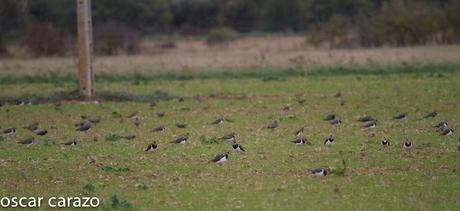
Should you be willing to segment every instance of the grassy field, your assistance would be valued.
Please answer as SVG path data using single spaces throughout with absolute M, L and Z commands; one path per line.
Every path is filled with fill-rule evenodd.
M 52 104 L 17 106 L 9 104 L 0 108 L 0 128 L 17 127 L 18 131 L 10 136 L 3 136 L 0 142 L 0 196 L 97 196 L 103 201 L 100 209 L 129 208 L 137 210 L 169 210 L 173 209 L 204 210 L 226 209 L 263 210 L 456 210 L 460 205 L 460 169 L 457 133 L 451 138 L 439 136 L 431 126 L 446 119 L 454 129 L 458 128 L 460 95 L 460 68 L 450 65 L 414 68 L 405 73 L 403 68 L 385 71 L 370 68 L 352 69 L 331 69 L 320 72 L 279 72 L 246 74 L 241 76 L 221 74 L 181 77 L 176 75 L 114 77 L 99 76 L 97 90 L 101 93 L 131 93 L 141 101 L 102 101 L 98 104 L 63 101 L 59 110 Z M 11 76 L 3 74 L 0 95 L 5 98 L 17 96 L 55 96 L 57 92 L 68 93 L 76 88 L 76 80 L 71 77 L 46 75 L 35 79 L 19 76 Z M 233 131 L 237 133 L 237 139 L 248 151 L 240 154 L 231 153 L 228 161 L 223 167 L 207 162 L 217 154 L 231 150 L 231 144 L 214 139 Z M 49 131 L 45 137 L 36 137 L 37 143 L 29 147 L 17 144 L 16 140 L 36 136 L 22 127 L 33 121 L 38 121 L 41 127 Z M 80 120 L 80 115 L 101 116 L 102 121 L 87 133 L 75 131 L 74 124 Z M 322 166 L 330 166 L 340 170 L 346 167 L 343 175 L 334 174 L 323 178 L 313 178 L 308 170 Z M 292 143 L 294 131 L 305 126 L 305 132 L 312 145 L 297 146 Z M 371 115 L 380 121 L 375 129 L 363 130 L 357 119 L 365 115 Z M 321 118 L 333 112 L 344 122 L 340 128 L 334 128 Z M 168 143 L 184 133 L 190 133 L 190 141 L 185 146 Z M 125 116 L 135 111 L 140 112 L 141 124 L 138 128 Z M 401 144 L 407 136 L 416 145 L 410 153 L 403 151 Z M 389 151 L 383 151 L 379 141 L 385 136 L 390 138 L 391 146 Z M 150 154 L 143 153 L 144 148 L 154 141 L 158 143 L 158 150 Z M 76 138 L 79 142 L 74 149 L 66 148 L 61 144 L 71 138 Z M 323 141 L 329 133 L 334 135 L 336 142 L 333 146 L 324 146 Z M 393 115 L 407 111 L 410 117 L 404 121 L 392 120 Z M 149 97 L 158 97 L 162 99 L 155 108 L 150 108 L 147 102 Z M 423 120 L 422 115 L 435 110 L 440 114 L 432 120 Z M 164 124 L 168 130 L 164 134 L 152 133 L 151 129 Z M 231 120 L 217 126 L 208 123 L 222 116 Z M 138 137 L 133 140 L 117 139 L 116 135 L 126 135 L 134 132 Z M 272 131 L 265 127 L 276 119 L 280 127 Z M 176 123 L 187 123 L 186 129 L 176 128 Z M 177 102 L 177 96 L 185 96 L 185 102 Z M 156 112 L 166 112 L 165 117 L 157 117 Z M 333 97 L 340 89 L 342 97 Z M 121 202 L 114 204 L 113 195 Z M 199 102 L 193 96 L 203 96 Z M 305 99 L 303 106 L 296 101 Z

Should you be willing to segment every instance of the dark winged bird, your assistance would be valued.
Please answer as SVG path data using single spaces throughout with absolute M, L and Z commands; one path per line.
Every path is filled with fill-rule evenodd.
M 375 128 L 376 126 L 376 121 L 368 121 L 370 122 L 365 122 L 362 126 L 362 128 L 368 129 Z
M 179 97 L 178 101 L 180 102 L 184 102 L 185 100 L 185 98 L 181 96 L 182 97 Z
M 424 116 L 425 119 L 432 118 L 436 117 L 438 113 L 436 111 L 432 111 L 434 112 L 429 113 Z
M 298 137 L 303 135 L 304 133 L 304 128 L 303 127 L 301 128 L 295 132 L 295 136 Z
M 439 124 L 432 126 L 439 129 L 437 130 L 444 130 L 448 128 L 449 128 L 448 123 L 447 121 L 445 121 L 438 123 Z
M 223 165 L 228 159 L 228 156 L 229 152 L 224 152 L 226 153 L 220 154 L 215 156 L 214 159 L 211 160 L 211 162 L 213 162 L 219 165 Z
M 341 125 L 342 121 L 340 120 L 333 120 L 335 121 L 331 121 L 330 124 L 335 127 L 339 127 Z
M 170 142 L 171 143 L 181 144 L 185 144 L 188 140 L 188 134 L 184 134 L 186 135 L 183 135 L 179 137 L 175 140 Z
M 68 140 L 67 142 L 63 143 L 65 146 L 73 147 L 77 145 L 77 143 L 76 139 L 73 138 L 73 139 Z
M 158 146 L 157 146 L 156 142 L 149 144 L 145 150 L 143 151 L 148 152 L 152 152 L 156 150 Z
M 34 131 L 34 133 L 41 136 L 46 135 L 48 131 L 46 130 L 38 129 Z
M 134 134 L 129 134 L 125 136 L 120 136 L 120 137 L 128 140 L 132 140 L 136 138 L 136 135 Z
M 295 144 L 298 145 L 302 145 L 307 144 L 311 145 L 311 143 L 304 137 L 299 137 L 301 136 L 297 137 L 296 137 L 294 141 L 291 141 Z
M 214 120 L 216 121 L 211 122 L 211 124 L 215 125 L 219 124 L 223 124 L 224 123 L 224 119 L 222 116 L 221 118 Z
M 316 168 L 318 169 L 311 170 L 311 174 L 316 177 L 321 177 L 329 175 L 331 171 L 331 168 L 329 167 L 322 167 L 320 168 Z
M 33 144 L 35 139 L 34 137 L 29 137 L 31 138 L 24 139 L 17 141 L 18 144 L 29 145 Z
M 100 123 L 101 119 L 101 117 L 100 116 L 96 116 L 94 117 L 90 117 L 92 118 L 88 119 L 88 121 L 94 124 L 96 124 Z
M 412 147 L 413 146 L 411 141 L 408 139 L 407 138 L 403 145 L 403 147 L 406 151 L 410 151 Z
M 236 133 L 234 132 L 232 132 L 224 136 L 219 138 L 219 140 L 228 141 L 234 141 L 236 137 Z
M 234 152 L 245 152 L 245 150 L 241 144 L 235 142 L 232 146 Z
M 361 117 L 357 120 L 360 122 L 365 122 L 374 121 L 375 119 L 371 116 L 363 116 L 365 117 Z
M 335 114 L 330 114 L 323 118 L 324 121 L 331 121 L 335 120 L 336 116 Z
M 446 128 L 446 129 L 442 131 L 441 135 L 446 136 L 448 136 L 453 135 L 454 131 L 454 130 L 450 128 Z
M 398 115 L 393 117 L 393 119 L 403 120 L 407 119 L 408 114 L 406 113 L 400 113 L 402 114 L 398 114 Z
M 23 128 L 28 130 L 30 131 L 34 131 L 38 129 L 39 123 L 35 121 L 33 122 L 32 122 Z
M 325 139 L 324 144 L 325 145 L 329 145 L 333 144 L 334 140 L 332 135 L 330 135 Z
M 166 129 L 163 125 L 161 126 L 160 126 L 156 128 L 152 129 L 152 132 L 161 132 L 161 133 L 166 131 Z
M 138 127 L 141 123 L 140 118 L 138 117 L 134 117 L 136 118 L 132 118 L 131 120 L 136 127 Z
M 16 128 L 12 127 L 10 128 L 5 129 L 1 132 L 6 135 L 11 135 L 15 133 L 16 132 Z
M 135 118 L 139 118 L 139 116 L 138 112 L 135 112 L 131 113 L 131 114 L 127 116 L 127 118 L 134 119 Z
M 76 130 L 78 131 L 87 132 L 91 130 L 91 125 L 86 123 L 85 123 L 84 124 L 78 127 L 77 128 Z
M 278 127 L 278 121 L 274 121 L 274 122 L 268 125 L 267 128 L 274 130 L 275 129 Z
M 384 148 L 388 148 L 390 146 L 390 142 L 385 136 L 384 138 L 381 142 L 381 144 L 382 144 Z

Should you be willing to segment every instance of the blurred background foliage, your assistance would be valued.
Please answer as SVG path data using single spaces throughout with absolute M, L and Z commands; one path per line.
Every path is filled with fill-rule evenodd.
M 186 36 L 208 36 L 208 44 L 235 39 L 238 33 L 300 33 L 306 35 L 306 41 L 317 46 L 337 48 L 396 46 L 406 46 L 432 44 L 447 44 L 460 43 L 460 0 L 253 0 L 138 0 L 134 1 L 118 0 L 93 0 L 92 5 L 96 52 L 100 54 L 135 53 L 138 45 L 143 36 L 171 35 Z M 0 55 L 8 55 L 7 47 L 12 44 L 24 46 L 35 56 L 50 55 L 66 55 L 75 50 L 73 45 L 76 34 L 76 0 L 1 0 L 0 5 Z

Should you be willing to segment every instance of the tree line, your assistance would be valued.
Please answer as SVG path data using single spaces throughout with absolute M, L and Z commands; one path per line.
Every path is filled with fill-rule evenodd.
M 239 33 L 258 32 L 287 32 L 308 34 L 308 41 L 314 44 L 335 47 L 370 46 L 375 47 L 387 45 L 400 46 L 434 43 L 460 43 L 460 0 L 138 0 L 134 1 L 118 0 L 92 0 L 92 12 L 96 32 L 99 27 L 106 31 L 112 26 L 120 26 L 121 32 L 129 32 L 131 35 L 123 35 L 120 39 L 159 34 L 203 35 L 216 28 L 226 28 Z M 71 37 L 76 34 L 76 0 L 1 0 L 0 5 L 0 53 L 6 41 L 16 40 L 36 42 L 35 38 L 28 38 L 28 33 L 36 34 L 37 32 L 54 34 L 63 37 Z

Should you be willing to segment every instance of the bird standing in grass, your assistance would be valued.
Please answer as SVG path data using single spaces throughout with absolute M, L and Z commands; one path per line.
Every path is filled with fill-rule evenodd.
M 434 112 L 429 113 L 424 116 L 425 119 L 432 118 L 436 117 L 438 113 L 436 111 L 432 111 Z
M 46 130 L 38 129 L 33 132 L 36 134 L 42 136 L 46 135 L 48 131 Z
M 77 145 L 77 143 L 76 139 L 72 138 L 74 139 L 71 139 L 68 141 L 62 144 L 66 145 L 64 146 L 70 146 L 68 147 L 72 148 Z
M 152 132 L 158 132 L 162 133 L 166 131 L 166 130 L 165 126 L 162 125 L 156 128 L 152 129 Z
M 376 122 L 375 120 L 371 120 L 373 121 L 365 122 L 362 126 L 362 128 L 367 129 L 375 128 L 376 126 Z
M 76 130 L 78 131 L 87 132 L 91 130 L 91 125 L 87 123 L 84 123 L 78 127 L 77 128 Z
M 295 144 L 298 145 L 302 145 L 307 144 L 311 145 L 311 143 L 304 137 L 299 136 L 297 137 L 296 137 L 294 141 L 291 141 Z
M 125 136 L 120 136 L 120 137 L 128 140 L 132 140 L 136 138 L 136 135 L 131 133 L 132 134 L 129 134 Z
M 219 165 L 223 165 L 228 159 L 228 156 L 229 152 L 224 152 L 226 153 L 220 154 L 215 156 L 214 159 L 211 160 L 211 162 L 213 162 Z
M 39 123 L 35 121 L 33 122 L 32 122 L 23 128 L 28 130 L 30 131 L 34 131 L 38 129 Z
M 407 152 L 411 152 L 409 151 L 411 150 L 413 145 L 411 141 L 410 140 L 406 138 L 406 140 L 403 145 L 403 147 Z
M 325 138 L 324 145 L 332 145 L 334 143 L 334 139 L 332 135 L 333 134 L 329 135 L 326 139 Z
M 149 153 L 155 151 L 158 147 L 156 143 L 156 142 L 149 144 L 145 150 L 144 151 Z
M 141 125 L 140 118 L 137 116 L 131 119 L 133 123 L 136 127 L 139 127 L 140 123 Z
M 90 117 L 92 118 L 88 119 L 88 121 L 94 124 L 96 124 L 100 123 L 101 119 L 101 117 L 100 116 L 96 116 L 94 117 Z
M 139 118 L 139 113 L 138 112 L 134 112 L 132 113 L 126 117 L 130 119 Z
M 1 132 L 6 135 L 11 135 L 15 133 L 16 132 L 16 128 L 12 127 L 10 128 L 5 129 Z
M 242 145 L 236 142 L 234 142 L 232 146 L 234 152 L 245 152 L 245 150 Z
M 390 145 L 390 141 L 385 137 L 384 138 L 381 142 L 382 146 L 383 144 L 384 149 L 388 149 Z
M 188 140 L 188 134 L 186 134 L 181 136 L 175 140 L 170 142 L 171 143 L 181 144 L 185 144 Z
M 448 129 L 443 130 L 441 134 L 439 135 L 446 136 L 450 136 L 454 134 L 454 130 L 450 128 L 446 128 Z
M 33 144 L 35 139 L 34 137 L 29 137 L 31 138 L 24 139 L 17 141 L 18 144 L 22 144 L 28 146 L 32 145 Z
M 322 167 L 320 168 L 316 168 L 318 169 L 311 170 L 311 174 L 316 177 L 322 177 L 326 176 L 330 174 L 331 168 L 329 167 Z
M 223 124 L 224 122 L 224 118 L 222 117 L 212 122 L 211 123 L 211 124 L 216 125 Z
M 360 122 L 368 122 L 376 120 L 371 116 L 363 116 L 365 117 L 361 117 L 357 120 Z
M 336 119 L 338 120 L 331 121 L 330 124 L 336 128 L 340 127 L 340 126 L 342 122 L 340 119 Z
M 236 139 L 236 133 L 234 132 L 232 132 L 220 138 L 219 139 L 219 140 L 228 141 L 235 141 Z
M 398 114 L 398 115 L 393 117 L 393 119 L 402 120 L 408 119 L 407 118 L 408 114 L 406 113 L 400 113 L 402 114 Z
M 331 121 L 335 120 L 336 116 L 335 114 L 330 114 L 323 118 L 324 121 Z
M 275 129 L 278 127 L 278 121 L 275 120 L 275 121 L 267 126 L 267 128 L 274 130 Z

